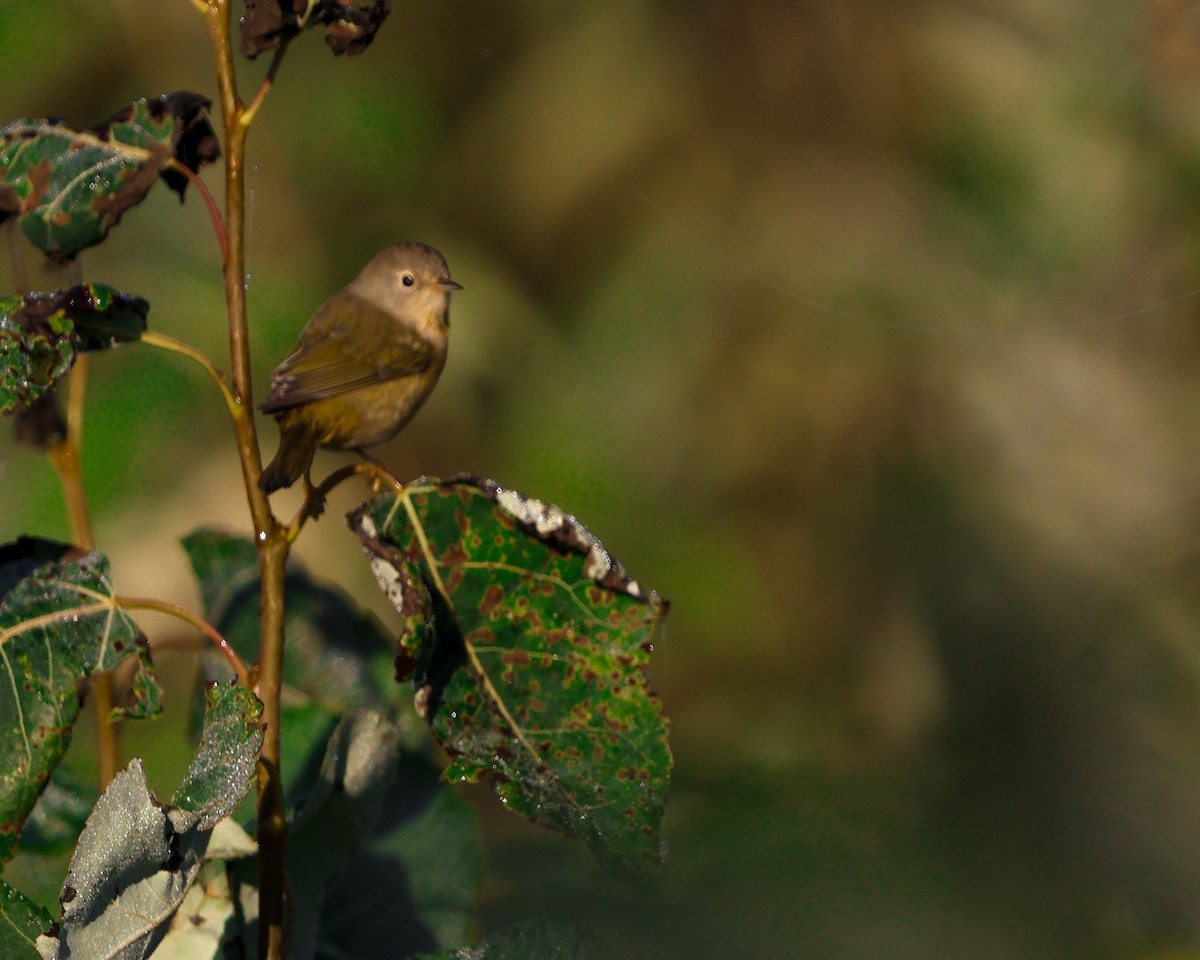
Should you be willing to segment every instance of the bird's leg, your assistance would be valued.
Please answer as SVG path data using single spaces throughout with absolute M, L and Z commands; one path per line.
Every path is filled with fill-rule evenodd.
M 303 476 L 305 493 L 303 510 L 311 519 L 318 519 L 324 511 L 326 496 L 318 487 L 313 485 L 308 470 Z
M 386 468 L 382 462 L 361 448 L 354 448 L 355 452 L 362 460 L 379 468 L 386 474 Z M 378 473 L 373 473 L 370 481 L 372 493 L 376 495 L 380 493 L 382 486 L 382 479 Z

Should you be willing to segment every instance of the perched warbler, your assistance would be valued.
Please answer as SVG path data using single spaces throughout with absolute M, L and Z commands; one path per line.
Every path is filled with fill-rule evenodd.
M 281 438 L 274 458 L 263 471 L 258 484 L 266 494 L 287 486 L 308 473 L 317 447 L 361 452 L 390 440 L 405 426 L 431 393 L 444 367 L 449 343 L 449 293 L 462 287 L 450 278 L 446 261 L 436 249 L 415 241 L 392 244 L 374 257 L 351 283 L 327 300 L 308 321 L 292 353 L 272 373 L 269 394 L 258 408 L 277 419 Z

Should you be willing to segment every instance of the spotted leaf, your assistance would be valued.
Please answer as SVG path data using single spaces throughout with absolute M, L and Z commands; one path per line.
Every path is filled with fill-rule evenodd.
M 111 589 L 107 559 L 97 552 L 86 553 L 64 544 L 24 537 L 17 542 L 0 547 L 0 703 L 0 801 L 0 862 L 8 861 L 15 849 L 22 824 L 69 743 L 91 673 L 110 669 L 129 656 L 142 657 L 147 642 L 126 612 L 120 607 Z
M 100 349 L 136 339 L 144 331 L 149 304 L 144 299 L 122 293 L 104 284 L 82 284 L 68 289 L 0 299 L 0 415 L 8 415 L 19 409 L 26 409 L 43 399 L 70 367 L 79 352 Z
M 193 92 L 181 91 L 152 100 L 139 99 L 101 125 L 80 132 L 63 125 L 61 118 L 18 119 L 0 129 L 0 221 L 17 215 L 23 233 L 48 256 L 59 261 L 71 260 L 81 251 L 101 241 L 127 210 L 140 203 L 160 176 L 182 198 L 188 181 L 182 166 L 194 171 L 219 157 L 218 141 L 206 115 L 210 100 Z
M 646 675 L 652 640 L 668 604 L 631 578 L 581 523 L 558 508 L 476 478 L 460 477 L 448 481 L 424 480 L 360 506 L 349 518 L 371 559 L 378 580 L 405 618 L 397 664 L 412 671 L 418 708 L 453 759 L 444 776 L 471 781 L 487 777 L 509 809 L 585 841 L 607 867 L 626 874 L 654 873 L 662 863 L 660 825 L 671 766 L 666 719 Z

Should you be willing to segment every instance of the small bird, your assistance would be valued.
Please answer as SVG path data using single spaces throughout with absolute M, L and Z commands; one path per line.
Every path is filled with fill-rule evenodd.
M 307 323 L 293 352 L 273 371 L 269 393 L 258 409 L 275 417 L 280 429 L 279 449 L 260 475 L 259 486 L 267 494 L 307 477 L 317 447 L 363 452 L 393 438 L 407 423 L 430 395 L 445 365 L 449 335 L 449 300 L 451 292 L 463 288 L 450 277 L 446 261 L 436 249 L 418 242 L 401 242 L 388 247 L 375 256 L 351 283 L 327 300 Z

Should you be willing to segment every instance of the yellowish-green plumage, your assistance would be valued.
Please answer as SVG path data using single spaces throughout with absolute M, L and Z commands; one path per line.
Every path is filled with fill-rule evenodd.
M 258 409 L 276 416 L 280 430 L 279 450 L 260 476 L 259 486 L 268 494 L 307 476 L 317 447 L 360 451 L 384 443 L 398 433 L 422 405 L 436 384 L 445 364 L 449 334 L 449 296 L 461 286 L 451 279 L 445 260 L 434 248 L 413 241 L 390 246 L 374 257 L 353 281 L 323 304 L 306 325 L 293 352 L 272 373 L 270 391 Z

